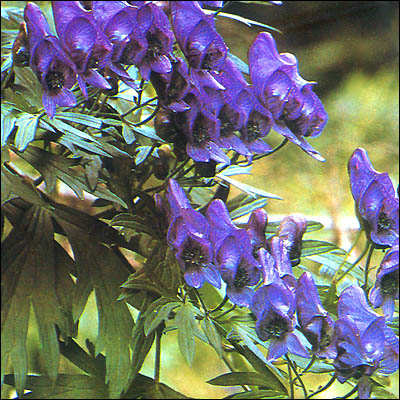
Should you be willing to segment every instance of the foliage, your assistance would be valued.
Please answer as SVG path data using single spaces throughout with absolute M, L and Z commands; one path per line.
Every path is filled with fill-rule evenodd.
M 375 172 L 364 149 L 356 150 L 349 162 L 351 188 L 366 241 L 365 249 L 355 262 L 349 262 L 350 253 L 313 235 L 325 227 L 297 213 L 271 223 L 264 208 L 282 197 L 243 182 L 240 176 L 250 174 L 258 159 L 269 157 L 291 141 L 316 162 L 325 160 L 307 141 L 321 133 L 327 121 L 327 112 L 309 82 L 299 75 L 296 56 L 278 51 L 272 34 L 262 31 L 249 46 L 248 63 L 230 52 L 215 25 L 215 19 L 229 19 L 238 24 L 255 25 L 274 32 L 275 28 L 229 13 L 229 2 L 52 2 L 52 13 L 43 14 L 35 2 L 23 8 L 2 7 L 2 99 L 1 122 L 2 169 L 2 384 L 14 387 L 20 398 L 188 398 L 160 381 L 163 343 L 175 332 L 181 355 L 192 368 L 199 341 L 211 347 L 228 372 L 208 380 L 207 384 L 236 388 L 228 398 L 293 398 L 295 392 L 307 399 L 327 389 L 337 379 L 362 397 L 395 398 L 380 382 L 398 369 L 398 235 L 398 199 L 388 174 Z M 86 349 L 76 340 L 90 294 L 95 293 L 98 329 L 94 343 L 87 338 Z M 44 367 L 38 375 L 29 372 L 27 341 L 34 314 Z M 385 249 L 376 280 L 369 267 L 373 251 Z M 155 353 L 154 378 L 143 375 L 143 366 L 152 348 Z M 330 381 L 323 387 L 305 382 L 309 374 L 325 375 Z M 60 373 L 60 361 L 65 359 L 76 367 L 75 373 Z M 274 149 L 268 143 L 270 129 L 283 138 Z M 319 264 L 318 275 L 306 271 L 307 259 Z M 63 192 L 71 191 L 74 202 L 66 201 Z M 258 6 L 275 5 L 281 2 L 255 2 Z

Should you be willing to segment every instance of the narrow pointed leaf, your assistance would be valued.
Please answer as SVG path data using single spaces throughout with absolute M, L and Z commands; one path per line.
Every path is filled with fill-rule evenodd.
M 227 373 L 219 376 L 206 382 L 212 385 L 221 386 L 237 386 L 246 385 L 261 386 L 265 386 L 269 384 L 266 381 L 264 376 L 258 373 L 254 372 L 234 372 L 230 373 Z

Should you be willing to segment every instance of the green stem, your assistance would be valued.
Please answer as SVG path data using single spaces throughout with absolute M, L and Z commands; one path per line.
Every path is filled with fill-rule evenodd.
M 288 371 L 289 382 L 290 392 L 290 397 L 288 398 L 294 399 L 294 384 L 292 378 L 292 371 L 289 361 L 287 365 Z
M 372 254 L 375 248 L 374 244 L 371 242 L 370 248 L 368 253 L 364 271 L 364 284 L 362 287 L 362 288 L 367 296 L 368 293 L 368 277 L 369 267 L 372 256 Z
M 227 295 L 225 295 L 224 299 L 222 301 L 218 306 L 213 309 L 212 309 L 208 312 L 212 313 L 215 312 L 219 310 L 225 305 L 228 300 L 229 299 Z
M 200 294 L 196 288 L 193 288 L 195 294 L 203 308 L 206 314 L 210 313 L 209 312 L 208 309 L 200 295 Z
M 236 308 L 236 307 L 235 303 L 233 306 L 221 314 L 215 317 L 214 319 L 218 319 L 224 316 L 232 311 Z
M 156 341 L 155 358 L 154 382 L 159 382 L 160 378 L 161 355 L 161 343 L 162 329 L 157 328 L 156 333 Z
M 293 371 L 295 373 L 296 377 L 292 382 L 293 385 L 295 383 L 293 382 L 297 379 L 298 379 L 303 391 L 305 397 L 307 397 L 307 391 L 305 386 L 301 378 L 291 360 L 287 354 L 285 357 L 288 363 L 288 364 Z
M 352 390 L 345 395 L 344 396 L 335 398 L 336 399 L 346 399 L 348 398 L 358 390 L 358 385 L 356 385 Z
M 227 1 L 223 6 L 214 13 L 214 17 L 215 17 L 221 12 L 224 10 L 226 10 L 230 5 L 231 3 L 232 5 L 233 1 Z
M 309 399 L 320 393 L 321 393 L 326 390 L 335 382 L 336 378 L 336 377 L 334 374 L 331 379 L 330 379 L 326 385 L 314 392 L 306 397 L 306 399 Z
M 133 126 L 137 127 L 142 125 L 153 119 L 159 110 L 161 105 L 157 104 L 156 107 L 152 113 L 146 118 L 138 123 L 133 124 Z
M 258 156 L 255 156 L 253 159 L 253 161 L 261 159 L 265 157 L 267 157 L 271 155 L 283 147 L 288 143 L 288 139 L 286 137 L 281 143 L 269 152 Z
M 342 273 L 342 274 L 338 279 L 334 279 L 332 284 L 336 284 L 342 280 L 349 272 L 355 268 L 359 262 L 360 262 L 367 252 L 370 246 L 370 242 L 368 241 L 364 249 L 360 255 L 348 269 Z
M 139 104 L 133 107 L 127 111 L 120 115 L 123 119 L 124 118 L 129 114 L 137 110 L 146 106 L 152 102 L 158 99 L 158 96 L 156 96 L 152 98 L 141 104 Z

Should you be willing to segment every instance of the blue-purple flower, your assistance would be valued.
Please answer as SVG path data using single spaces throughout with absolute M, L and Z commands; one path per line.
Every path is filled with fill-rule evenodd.
M 279 54 L 273 37 L 269 33 L 263 32 L 257 36 L 249 50 L 248 57 L 251 77 L 255 92 L 259 100 L 271 113 L 275 123 L 274 129 L 288 139 L 300 147 L 308 154 L 320 161 L 325 161 L 320 155 L 304 138 L 309 136 L 313 137 L 319 135 L 323 129 L 328 119 L 327 114 L 321 102 L 311 88 L 316 82 L 308 82 L 299 75 L 296 56 L 288 53 Z
M 250 308 L 257 318 L 256 327 L 257 336 L 263 341 L 270 340 L 268 355 L 267 360 L 272 361 L 284 356 L 288 351 L 301 357 L 309 358 L 309 354 L 300 341 L 294 332 L 296 324 L 296 318 L 295 313 L 296 307 L 295 294 L 283 284 L 278 282 L 260 287 L 255 293 L 251 302 Z
M 103 89 L 110 89 L 111 87 L 107 81 L 97 70 L 105 67 L 109 62 L 111 57 L 112 45 L 104 33 L 99 29 L 93 16 L 93 12 L 85 10 L 78 1 L 52 1 L 52 7 L 54 18 L 55 26 L 63 47 L 70 56 L 76 66 L 77 72 L 77 80 L 82 92 L 87 99 L 87 93 L 86 82 L 96 87 Z
M 281 222 L 278 230 L 277 235 L 282 241 L 289 254 L 289 257 L 292 263 L 292 266 L 296 266 L 300 263 L 300 259 L 302 247 L 302 239 L 303 235 L 306 231 L 307 223 L 306 219 L 304 215 L 298 213 L 294 213 L 284 218 Z
M 201 287 L 206 281 L 218 288 L 221 286 L 221 278 L 219 273 L 213 264 L 213 246 L 209 239 L 209 225 L 205 217 L 199 212 L 192 208 L 183 190 L 174 179 L 170 179 L 166 193 L 166 197 L 170 207 L 169 215 L 170 223 L 167 236 L 167 241 L 174 251 L 178 262 L 183 272 L 186 283 L 190 286 L 197 288 Z
M 388 249 L 383 258 L 377 272 L 375 285 L 371 290 L 369 294 L 369 300 L 374 308 L 381 307 L 387 320 L 391 321 L 393 319 L 394 305 L 394 300 L 399 298 L 399 249 L 398 238 L 392 248 Z
M 354 151 L 348 162 L 348 168 L 350 179 L 350 183 L 352 194 L 356 204 L 356 213 L 364 230 L 376 247 L 381 248 L 391 247 L 395 241 L 399 236 L 399 200 L 397 196 L 392 182 L 387 173 L 379 173 L 373 168 L 369 159 L 367 153 L 364 149 L 360 148 Z
M 313 352 L 318 356 L 322 358 L 335 358 L 336 352 L 332 342 L 332 338 L 334 326 L 334 322 L 322 305 L 318 293 L 317 288 L 310 272 L 304 272 L 298 280 L 296 291 L 297 315 L 301 331 L 312 345 Z
M 207 162 L 212 159 L 225 164 L 229 164 L 230 160 L 216 142 L 219 136 L 219 127 L 220 121 L 208 110 L 203 106 L 200 93 L 193 87 L 192 90 L 187 94 L 183 100 L 190 106 L 189 110 L 182 113 L 178 116 L 179 120 L 178 123 L 182 128 L 187 140 L 186 150 L 188 155 L 195 161 Z
M 360 287 L 350 286 L 341 293 L 338 303 L 338 319 L 335 324 L 334 336 L 333 340 L 337 351 L 337 355 L 333 364 L 336 370 L 338 380 L 342 383 L 351 377 L 359 380 L 358 389 L 360 398 L 367 399 L 370 394 L 370 385 L 368 377 L 377 371 L 384 374 L 394 373 L 398 369 L 399 349 L 399 341 L 393 332 L 385 323 L 385 318 L 372 311 L 368 305 L 363 291 Z
M 38 78 L 43 88 L 43 93 L 42 100 L 44 108 L 49 117 L 53 119 L 56 109 L 56 105 L 65 106 L 74 106 L 76 103 L 76 99 L 69 89 L 73 86 L 76 81 L 76 69 L 75 65 L 62 48 L 57 37 L 51 35 L 47 20 L 38 6 L 33 3 L 28 3 L 25 8 L 24 13 L 24 19 L 26 23 L 28 35 L 30 54 L 30 66 Z

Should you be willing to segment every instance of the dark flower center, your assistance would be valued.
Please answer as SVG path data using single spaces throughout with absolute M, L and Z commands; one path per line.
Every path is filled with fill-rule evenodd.
M 61 89 L 63 86 L 64 82 L 64 78 L 62 74 L 58 72 L 49 72 L 46 76 L 46 82 L 50 90 Z
M 201 69 L 208 70 L 206 71 L 212 70 L 212 55 L 211 53 L 207 53 L 204 57 L 202 62 L 201 65 Z
M 99 65 L 99 59 L 98 61 L 95 57 L 91 56 L 93 57 L 90 57 L 87 67 L 88 68 L 97 68 Z
M 287 321 L 281 318 L 277 317 L 276 318 L 268 322 L 268 324 L 264 325 L 263 330 L 268 336 L 269 337 L 278 338 L 278 339 L 282 337 L 283 335 L 289 331 Z
M 259 138 L 261 131 L 259 124 L 255 121 L 251 120 L 247 122 L 247 131 L 248 141 L 251 142 Z
M 320 350 L 321 349 L 323 349 L 327 347 L 331 344 L 331 335 L 325 332 L 321 332 L 321 337 L 319 345 Z
M 378 228 L 378 231 L 383 231 L 388 230 L 391 228 L 392 224 L 392 220 L 388 218 L 388 217 L 385 213 L 381 212 L 379 215 L 377 224 Z
M 245 287 L 250 280 L 248 273 L 243 267 L 239 266 L 238 266 L 234 281 L 233 285 L 237 288 L 241 288 Z
M 147 37 L 148 43 L 148 49 L 146 53 L 146 58 L 155 58 L 161 55 L 162 55 L 162 47 L 163 49 L 162 43 L 154 34 L 150 33 L 149 33 Z
M 201 248 L 202 247 L 190 245 L 184 249 L 182 256 L 183 261 L 184 261 L 187 268 L 198 268 L 206 266 L 206 263 L 204 262 L 205 257 Z
M 194 125 L 193 132 L 192 132 L 194 144 L 199 146 L 203 145 L 210 140 L 210 135 L 209 137 L 208 131 L 201 123 L 199 119 L 198 118 L 196 122 Z
M 387 274 L 383 276 L 380 283 L 380 287 L 382 291 L 385 295 L 394 296 L 398 290 L 399 284 L 399 280 L 398 271 L 394 271 L 392 272 Z
M 130 40 L 125 47 L 120 57 L 119 63 L 120 62 L 129 65 L 135 64 L 136 60 L 135 59 L 137 53 L 141 48 L 138 44 L 138 43 L 133 40 Z

